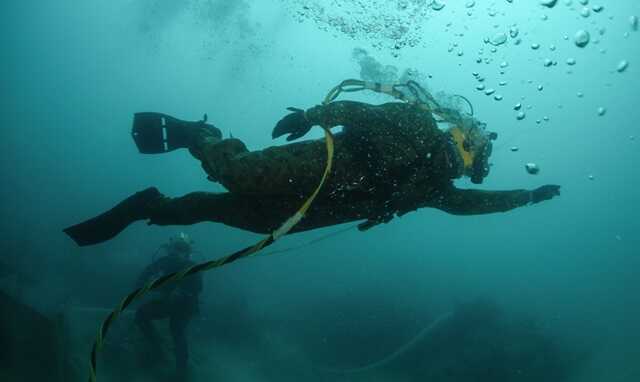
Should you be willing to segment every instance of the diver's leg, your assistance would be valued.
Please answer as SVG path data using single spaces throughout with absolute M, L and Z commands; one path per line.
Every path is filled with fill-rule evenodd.
M 179 198 L 170 198 L 163 195 L 155 188 L 150 188 L 130 196 L 113 208 L 97 216 L 86 221 L 64 229 L 65 233 L 71 237 L 78 245 L 83 246 L 96 244 L 106 241 L 114 237 L 135 221 L 149 219 L 149 224 L 164 225 L 190 225 L 202 222 L 217 222 L 258 233 L 267 233 L 277 228 L 280 223 L 296 210 L 301 201 L 294 198 L 252 198 L 234 195 L 229 193 L 211 193 L 199 192 L 191 193 Z
M 215 222 L 257 233 L 267 234 L 272 232 L 278 228 L 304 204 L 305 198 L 287 196 L 283 197 L 252 197 L 226 193 L 194 192 L 178 198 L 165 198 L 155 205 L 150 217 L 149 224 L 163 225 L 188 225 L 204 222 Z M 379 209 L 384 206 L 370 199 L 366 194 L 359 198 L 328 198 L 321 196 L 316 199 L 303 219 L 293 228 L 292 232 L 299 232 L 366 219 L 380 214 Z
M 185 379 L 187 377 L 188 367 L 188 360 L 189 354 L 186 333 L 187 326 L 191 318 L 191 315 L 178 310 L 174 311 L 170 319 L 170 328 L 174 343 L 176 364 L 176 372 L 179 378 Z
M 158 362 L 163 361 L 164 355 L 162 352 L 162 347 L 159 335 L 158 334 L 153 325 L 153 321 L 156 320 L 169 317 L 170 312 L 167 311 L 165 304 L 161 301 L 151 301 L 139 307 L 136 312 L 135 322 L 149 345 L 149 347 L 142 351 L 146 362 Z
M 227 193 L 194 192 L 175 198 L 164 198 L 159 202 L 154 204 L 149 219 L 149 224 L 156 225 L 190 225 L 202 222 L 215 222 L 257 233 L 269 233 L 276 229 L 283 221 L 296 211 L 302 201 L 294 198 L 267 198 L 249 197 Z
M 261 196 L 247 196 L 225 193 L 194 192 L 178 198 L 165 197 L 156 188 L 151 188 L 134 195 L 110 210 L 99 216 L 63 230 L 80 245 L 96 244 L 110 239 L 134 221 L 148 219 L 150 225 L 190 225 L 202 222 L 215 222 L 257 233 L 271 233 L 296 212 L 304 202 L 304 197 L 285 196 L 279 197 Z M 314 202 L 302 221 L 291 232 L 305 231 L 368 218 L 375 215 L 378 204 L 364 196 L 361 200 L 337 198 L 331 199 L 320 197 Z M 136 208 L 128 208 L 129 203 L 136 205 Z M 141 200 L 135 203 L 130 199 Z

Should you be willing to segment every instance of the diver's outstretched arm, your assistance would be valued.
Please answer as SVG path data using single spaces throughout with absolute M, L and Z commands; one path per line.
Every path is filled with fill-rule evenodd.
M 533 190 L 528 190 L 490 191 L 470 189 L 459 189 L 452 186 L 444 190 L 429 201 L 428 207 L 436 208 L 455 215 L 471 215 L 486 214 L 509 211 L 513 209 L 527 205 L 534 204 L 550 199 L 556 196 L 560 195 L 560 186 L 554 185 L 546 185 Z

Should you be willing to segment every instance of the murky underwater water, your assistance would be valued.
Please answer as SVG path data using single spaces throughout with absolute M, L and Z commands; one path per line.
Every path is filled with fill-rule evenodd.
M 252 151 L 286 143 L 271 138 L 272 127 L 293 107 L 306 109 L 319 104 L 334 86 L 349 78 L 389 84 L 416 81 L 441 105 L 472 115 L 498 135 L 491 157 L 490 174 L 480 186 L 460 179 L 456 187 L 489 190 L 533 189 L 546 184 L 561 185 L 561 195 L 551 201 L 498 214 L 459 217 L 426 207 L 361 233 L 349 224 L 286 236 L 269 249 L 274 255 L 251 258 L 205 273 L 199 315 L 192 317 L 187 330 L 190 380 L 260 381 L 289 380 L 324 381 L 634 381 L 640 378 L 638 254 L 638 142 L 639 32 L 640 3 L 630 0 L 468 0 L 331 1 L 116 0 L 108 2 L 6 1 L 0 14 L 4 52 L 0 73 L 3 138 L 0 261 L 0 381 L 87 380 L 90 350 L 99 324 L 135 285 L 139 274 L 158 257 L 157 250 L 179 231 L 193 237 L 196 263 L 221 257 L 258 242 L 263 236 L 208 222 L 191 226 L 150 226 L 137 222 L 108 243 L 79 248 L 61 230 L 105 210 L 135 192 L 154 185 L 171 197 L 195 191 L 224 192 L 222 185 L 208 181 L 199 163 L 184 149 L 164 155 L 140 156 L 130 136 L 133 112 L 158 111 L 189 121 L 201 120 L 204 113 L 225 137 L 239 137 Z M 169 322 L 158 322 L 163 357 L 140 357 L 158 350 L 146 342 L 135 323 L 135 312 L 148 298 L 127 309 L 111 326 L 98 360 L 98 381 L 174 381 L 174 349 Z M 341 94 L 339 98 L 379 104 L 395 100 L 387 94 L 364 91 Z M 322 131 L 316 128 L 305 138 L 322 139 Z

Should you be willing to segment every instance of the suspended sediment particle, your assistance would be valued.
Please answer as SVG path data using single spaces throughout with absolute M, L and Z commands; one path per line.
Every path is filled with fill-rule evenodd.
M 577 47 L 583 48 L 589 44 L 590 39 L 590 35 L 587 31 L 583 30 L 578 30 L 574 36 L 574 42 Z

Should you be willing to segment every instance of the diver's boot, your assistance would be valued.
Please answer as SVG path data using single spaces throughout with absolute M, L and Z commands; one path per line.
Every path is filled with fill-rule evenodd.
M 96 244 L 106 241 L 114 237 L 132 223 L 139 220 L 149 218 L 153 204 L 165 197 L 154 187 L 150 187 L 127 198 L 111 209 L 93 218 L 81 223 L 62 230 L 80 246 L 84 246 Z
M 134 140 L 140 152 L 146 154 L 157 154 L 169 152 L 181 148 L 197 148 L 203 140 L 212 140 L 219 141 L 223 138 L 220 130 L 211 124 L 207 124 L 207 115 L 205 114 L 203 120 L 194 122 L 183 121 L 165 114 L 152 112 L 143 112 L 134 114 L 132 134 Z

